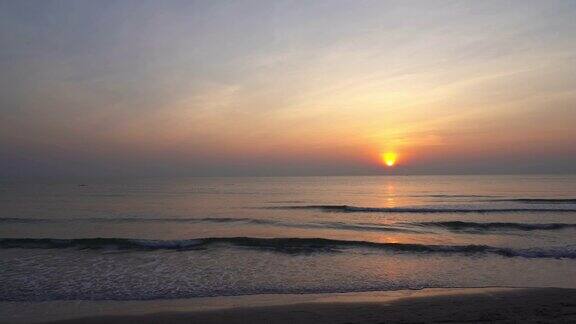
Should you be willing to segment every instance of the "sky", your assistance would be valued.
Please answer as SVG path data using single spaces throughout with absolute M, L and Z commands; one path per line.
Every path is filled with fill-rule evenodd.
M 0 177 L 323 175 L 407 174 L 576 173 L 576 1 L 409 1 L 316 0 L 312 1 L 218 1 L 106 1 L 0 0 Z M 392 168 L 383 166 L 380 155 L 387 152 L 397 153 L 397 164 Z

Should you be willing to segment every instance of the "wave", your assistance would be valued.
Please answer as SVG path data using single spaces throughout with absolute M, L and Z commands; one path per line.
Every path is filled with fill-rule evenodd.
M 413 207 L 361 207 L 346 205 L 309 205 L 305 206 L 285 206 L 263 207 L 267 209 L 302 209 L 319 210 L 329 212 L 340 212 L 349 213 L 368 212 L 391 213 L 504 213 L 527 212 L 533 213 L 536 212 L 545 213 L 556 212 L 554 213 L 563 212 L 576 213 L 576 208 L 486 208 L 482 209 L 476 208 L 449 208 L 443 207 L 435 208 Z
M 386 225 L 375 223 L 354 223 L 332 222 L 321 222 L 315 223 L 304 224 L 305 227 L 312 228 L 325 228 L 343 230 L 367 231 L 382 232 L 395 232 L 418 233 L 422 233 L 422 230 L 417 230 L 399 227 L 395 226 L 396 225 L 404 226 L 405 225 L 411 225 L 408 223 L 402 223 Z
M 272 224 L 276 222 L 270 220 L 246 218 L 155 218 L 123 217 L 103 217 L 81 218 L 28 218 L 6 217 L 4 218 L 0 218 L 0 222 L 11 223 L 50 223 L 73 222 L 107 222 L 116 223 L 165 222 L 192 223 L 212 222 L 213 223 L 236 223 L 240 222 L 258 224 Z
M 514 199 L 496 199 L 490 200 L 488 201 L 512 202 L 516 202 L 530 204 L 576 204 L 576 199 L 570 198 L 561 198 L 557 199 L 551 198 L 516 198 Z
M 440 198 L 496 198 L 501 196 L 487 195 L 476 195 L 456 194 L 430 194 L 426 195 L 413 195 L 409 197 L 421 197 Z
M 446 221 L 442 222 L 431 222 L 409 223 L 404 223 L 406 224 L 423 226 L 428 227 L 435 227 L 446 228 L 450 230 L 497 230 L 501 229 L 506 230 L 519 230 L 523 231 L 546 230 L 558 230 L 572 228 L 576 228 L 576 224 L 556 223 L 546 223 L 542 224 L 530 223 L 521 223 L 499 222 L 482 223 L 458 221 Z
M 569 246 L 550 248 L 540 248 L 518 249 L 498 247 L 483 245 L 435 245 L 392 243 L 381 243 L 365 241 L 353 241 L 316 238 L 266 238 L 244 237 L 225 237 L 221 238 L 205 238 L 182 240 L 159 240 L 116 238 L 82 238 L 78 239 L 22 238 L 0 238 L 0 248 L 5 249 L 13 248 L 28 249 L 63 249 L 74 248 L 82 250 L 97 250 L 108 249 L 142 251 L 172 250 L 177 251 L 187 251 L 205 249 L 220 245 L 227 245 L 292 254 L 301 253 L 332 252 L 339 252 L 347 248 L 366 248 L 405 253 L 433 253 L 474 255 L 491 254 L 507 257 L 546 258 L 558 258 L 576 259 L 576 246 Z
M 53 221 L 49 219 L 37 218 L 26 218 L 6 217 L 2 217 L 4 218 L 0 218 L 0 223 L 48 223 L 53 222 Z
M 246 218 L 242 218 L 222 217 L 218 218 L 214 217 L 204 218 L 138 218 L 134 217 L 116 218 L 58 218 L 54 219 L 38 218 L 0 218 L 0 223 L 21 223 L 25 224 L 32 223 L 52 223 L 71 222 L 124 223 L 145 223 L 150 222 L 169 223 L 173 222 L 182 223 L 196 223 L 239 224 L 262 225 L 309 229 L 325 229 L 348 230 L 364 231 L 385 232 L 400 232 L 421 233 L 421 230 L 412 230 L 405 228 L 384 225 L 373 223 L 364 223 L 354 224 L 339 222 L 294 223 L 270 219 Z

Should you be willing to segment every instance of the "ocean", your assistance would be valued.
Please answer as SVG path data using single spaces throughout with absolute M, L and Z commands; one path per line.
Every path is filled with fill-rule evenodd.
M 406 176 L 210 178 L 157 179 L 120 181 L 17 183 L 0 183 L 0 302 L 153 300 L 260 294 L 297 294 L 412 289 L 435 287 L 472 287 L 499 286 L 576 288 L 576 176 L 546 175 L 493 176 Z

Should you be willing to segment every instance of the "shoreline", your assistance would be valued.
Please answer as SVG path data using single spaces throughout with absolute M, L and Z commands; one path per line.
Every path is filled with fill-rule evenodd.
M 292 294 L 254 295 L 223 297 L 208 297 L 168 300 L 132 301 L 65 301 L 43 302 L 0 302 L 1 323 L 59 323 L 63 324 L 86 323 L 242 323 L 353 323 L 449 322 L 453 323 L 472 322 L 537 322 L 562 323 L 576 322 L 576 289 L 562 288 L 533 288 L 486 287 L 482 288 L 427 288 L 419 290 L 410 290 L 309 294 Z

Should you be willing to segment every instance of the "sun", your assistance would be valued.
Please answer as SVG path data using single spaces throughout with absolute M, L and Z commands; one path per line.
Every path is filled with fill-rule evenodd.
M 382 153 L 382 160 L 385 165 L 389 167 L 391 167 L 395 166 L 397 159 L 397 153 L 393 152 Z

